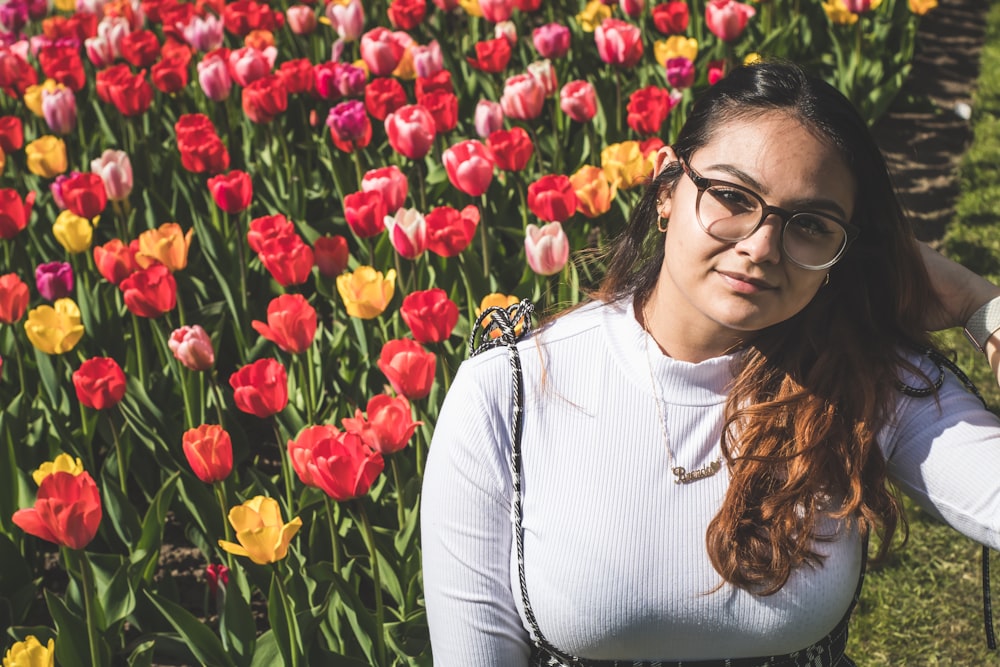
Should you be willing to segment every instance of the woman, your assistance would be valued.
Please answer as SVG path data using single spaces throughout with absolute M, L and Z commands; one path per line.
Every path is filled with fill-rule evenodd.
M 770 63 L 736 69 L 698 102 L 674 144 L 658 153 L 654 179 L 609 259 L 609 269 L 593 302 L 556 319 L 519 345 L 524 390 L 523 436 L 516 462 L 519 490 L 511 473 L 511 375 L 507 352 L 493 350 L 462 364 L 437 423 L 424 483 L 422 531 L 426 598 L 435 665 L 618 664 L 721 664 L 852 665 L 843 654 L 847 621 L 859 585 L 868 533 L 875 530 L 887 545 L 902 517 L 888 480 L 971 538 L 1000 548 L 1000 422 L 925 354 L 929 330 L 966 324 L 996 371 L 999 365 L 1000 289 L 914 241 L 894 194 L 883 159 L 863 121 L 839 92 L 790 65 Z

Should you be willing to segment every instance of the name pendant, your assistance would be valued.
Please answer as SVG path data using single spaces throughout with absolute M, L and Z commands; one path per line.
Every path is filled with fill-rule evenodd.
M 721 468 L 721 464 L 720 460 L 716 459 L 709 464 L 701 468 L 689 472 L 683 467 L 675 467 L 671 470 L 676 477 L 675 483 L 680 484 L 686 484 L 714 476 Z

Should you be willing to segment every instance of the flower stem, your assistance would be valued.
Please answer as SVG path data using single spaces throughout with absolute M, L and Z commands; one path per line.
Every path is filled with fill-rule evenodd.
M 486 208 L 486 199 L 484 193 L 483 198 L 482 209 L 478 229 L 480 236 L 481 249 L 483 265 L 483 274 L 486 279 L 490 274 L 489 247 L 487 235 Z
M 102 664 L 99 647 L 99 637 L 95 617 L 95 591 L 92 568 L 84 550 L 71 552 L 78 555 L 83 591 L 86 622 L 91 665 L 98 665 Z
M 115 448 L 120 485 L 123 496 L 127 498 L 127 481 L 123 454 L 116 426 L 110 412 L 106 413 L 113 438 Z
M 377 666 L 386 667 L 386 650 L 384 632 L 384 612 L 377 551 L 374 539 L 374 534 L 371 523 L 364 505 L 363 498 L 358 498 L 357 503 L 366 544 L 369 550 L 375 600 L 376 628 L 376 650 Z
M 334 508 L 332 500 L 328 495 L 324 494 L 324 500 L 326 508 L 327 519 L 331 542 L 333 567 L 336 575 L 340 577 L 341 567 L 340 542 L 334 515 Z
M 295 622 L 294 612 L 290 605 L 290 599 L 288 595 L 282 578 L 280 574 L 280 567 L 278 563 L 275 563 L 274 576 L 284 610 L 289 634 L 289 651 L 291 655 L 291 667 L 298 667 L 299 663 L 299 640 L 296 620 Z
M 278 424 L 275 419 L 273 423 L 282 471 L 281 474 L 284 479 L 286 510 L 289 514 L 293 514 L 293 489 L 291 475 L 292 473 L 287 448 L 282 446 L 282 438 Z
M 228 513 L 225 490 L 224 489 L 224 482 L 220 480 L 215 482 L 213 485 L 214 490 L 219 503 L 222 515 L 222 520 L 227 541 L 234 542 L 234 537 L 231 525 L 228 519 Z M 234 564 L 232 560 L 232 556 L 229 552 L 225 552 L 228 568 L 232 571 Z
M 401 477 L 396 456 L 389 457 L 393 475 L 394 484 L 396 488 L 397 502 L 397 516 L 399 532 L 403 532 L 405 521 L 405 511 L 403 493 L 403 488 L 401 484 Z

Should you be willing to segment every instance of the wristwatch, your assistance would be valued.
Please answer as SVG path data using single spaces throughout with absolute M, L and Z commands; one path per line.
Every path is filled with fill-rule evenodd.
M 1000 296 L 989 301 L 978 309 L 970 318 L 964 328 L 965 335 L 980 352 L 985 352 L 985 346 L 987 341 L 994 332 L 1000 330 Z

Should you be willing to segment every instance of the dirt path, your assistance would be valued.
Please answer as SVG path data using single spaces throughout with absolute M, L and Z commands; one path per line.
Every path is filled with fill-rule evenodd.
M 972 105 L 972 94 L 979 71 L 979 59 L 984 37 L 988 3 L 978 0 L 940 0 L 940 5 L 923 18 L 918 36 L 917 53 L 912 72 L 890 111 L 874 128 L 876 137 L 886 156 L 896 182 L 904 206 L 911 215 L 917 236 L 925 241 L 939 239 L 951 217 L 958 192 L 957 167 L 972 137 L 970 121 L 959 114 L 963 105 Z

